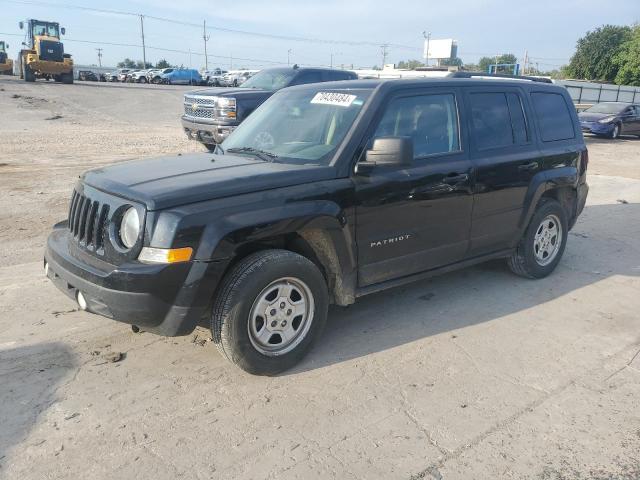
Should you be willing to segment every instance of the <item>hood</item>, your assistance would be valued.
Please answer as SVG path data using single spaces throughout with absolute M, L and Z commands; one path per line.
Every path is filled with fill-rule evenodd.
M 582 112 L 578 114 L 578 116 L 580 121 L 592 122 L 596 122 L 604 118 L 615 117 L 619 116 L 617 114 L 603 113 L 592 113 Z
M 335 168 L 326 166 L 296 165 L 260 161 L 248 156 L 201 154 L 173 156 L 127 162 L 86 172 L 81 178 L 86 184 L 102 191 L 145 204 L 148 210 L 158 210 L 192 203 L 248 193 L 331 179 L 335 177 Z
M 187 95 L 200 95 L 207 96 L 230 97 L 240 100 L 263 100 L 269 97 L 275 93 L 274 91 L 248 88 L 232 88 L 219 87 L 215 88 L 210 88 L 187 92 Z

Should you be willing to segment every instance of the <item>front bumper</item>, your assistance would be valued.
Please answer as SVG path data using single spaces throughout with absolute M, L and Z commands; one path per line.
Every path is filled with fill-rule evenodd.
M 9 61 L 10 62 L 4 63 L 0 63 L 0 72 L 4 73 L 7 72 L 13 72 L 13 63 Z
M 598 122 L 587 122 L 581 121 L 581 128 L 584 133 L 589 133 L 599 135 L 609 135 L 613 132 L 614 124 L 612 123 L 602 124 Z
M 238 125 L 232 124 L 224 124 L 217 120 L 197 119 L 184 115 L 180 118 L 184 130 L 189 139 L 193 139 L 206 144 L 219 144 L 223 142 Z
M 223 261 L 209 262 L 194 261 L 169 265 L 132 263 L 113 267 L 105 263 L 99 267 L 82 260 L 80 255 L 71 252 L 66 225 L 60 223 L 49 236 L 44 257 L 48 278 L 66 295 L 76 301 L 78 291 L 82 292 L 87 302 L 87 311 L 122 322 L 138 326 L 144 330 L 167 336 L 188 335 L 205 318 L 216 287 L 221 279 L 227 264 Z

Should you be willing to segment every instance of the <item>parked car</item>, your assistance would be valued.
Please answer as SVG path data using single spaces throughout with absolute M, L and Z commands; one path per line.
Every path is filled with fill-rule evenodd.
M 130 71 L 130 69 L 122 68 L 106 74 L 106 77 L 107 81 L 114 82 L 120 81 L 120 75 L 125 74 Z
M 117 72 L 117 81 L 121 82 L 125 82 L 127 77 L 129 73 L 133 71 L 134 70 L 130 69 L 122 68 L 124 69 L 119 69 Z
M 243 83 L 249 78 L 254 75 L 259 71 L 256 70 L 238 70 L 234 71 L 230 71 L 223 75 L 219 82 L 220 86 L 224 86 L 229 87 L 234 86 L 238 86 Z
M 223 77 L 228 71 L 217 68 L 213 70 L 206 70 L 202 72 L 202 76 L 203 80 L 207 85 L 212 86 L 221 86 L 220 82 Z
M 83 81 L 99 81 L 99 79 L 97 75 L 92 71 L 84 70 L 82 70 L 78 72 L 78 80 Z
M 175 69 L 171 68 L 166 68 L 164 69 L 158 69 L 150 71 L 148 75 L 147 76 L 149 83 L 159 84 L 162 83 L 162 75 L 170 73 Z
M 147 75 L 149 71 L 148 69 L 144 70 L 138 70 L 131 72 L 128 76 L 127 81 L 131 82 L 132 83 L 148 83 Z
M 173 69 L 169 72 L 161 74 L 161 83 L 169 84 L 182 85 L 202 85 L 202 78 L 200 74 L 197 70 L 193 69 L 184 69 Z
M 282 89 L 258 108 L 213 154 L 194 154 L 128 162 L 88 171 L 78 180 L 72 195 L 68 220 L 57 224 L 48 238 L 43 267 L 49 279 L 82 309 L 162 335 L 187 335 L 206 318 L 210 325 L 213 341 L 225 357 L 249 373 L 273 375 L 297 364 L 322 334 L 329 304 L 350 305 L 362 296 L 492 259 L 503 258 L 516 275 L 541 279 L 552 273 L 562 258 L 570 232 L 586 202 L 588 154 L 573 104 L 565 88 L 533 81 L 489 79 L 485 77 L 317 83 Z M 563 279 L 550 280 L 549 287 Z
M 640 104 L 635 104 L 612 102 L 601 102 L 578 114 L 583 132 L 609 137 L 616 140 L 620 135 L 633 135 L 640 136 Z
M 220 143 L 259 105 L 272 95 L 275 91 L 291 85 L 340 80 L 352 80 L 358 78 L 354 72 L 322 68 L 300 68 L 295 66 L 288 67 L 264 69 L 236 88 L 211 88 L 188 93 L 184 97 L 184 114 L 181 119 L 183 128 L 188 137 L 204 144 L 209 150 L 213 150 L 216 144 Z

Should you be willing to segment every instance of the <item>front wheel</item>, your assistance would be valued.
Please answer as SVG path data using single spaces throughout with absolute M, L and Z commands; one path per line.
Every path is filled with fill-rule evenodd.
M 543 199 L 539 205 L 529 225 L 515 251 L 508 260 L 508 265 L 513 272 L 521 276 L 529 278 L 542 278 L 547 276 L 555 269 L 563 254 L 566 244 L 568 233 L 568 224 L 565 210 L 558 201 L 551 199 Z
M 611 139 L 618 139 L 620 135 L 620 126 L 619 124 L 615 124 L 610 136 Z
M 292 367 L 301 360 L 321 333 L 326 322 L 328 303 L 327 286 L 323 275 L 315 264 L 301 255 L 286 250 L 267 250 L 251 254 L 236 265 L 226 276 L 215 299 L 211 319 L 212 337 L 219 350 L 227 359 L 249 373 L 261 375 L 274 375 Z

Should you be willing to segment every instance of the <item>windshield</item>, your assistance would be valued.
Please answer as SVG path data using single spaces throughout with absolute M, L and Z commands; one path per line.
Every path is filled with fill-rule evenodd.
M 271 161 L 286 163 L 328 165 L 333 155 L 353 123 L 371 93 L 370 89 L 344 89 L 336 90 L 298 89 L 290 91 L 285 90 L 273 96 L 253 113 L 224 141 L 222 147 L 228 153 L 253 155 L 264 159 L 266 154 Z
M 59 28 L 58 24 L 53 23 L 39 22 L 33 22 L 33 36 L 44 36 L 59 37 Z
M 268 70 L 264 70 L 257 73 L 243 83 L 241 88 L 252 88 L 268 90 L 272 91 L 281 89 L 288 85 L 297 72 L 292 69 L 270 69 Z
M 585 111 L 585 113 L 591 113 L 612 114 L 617 114 L 621 112 L 627 105 L 623 105 L 616 103 L 601 103 L 594 105 Z

